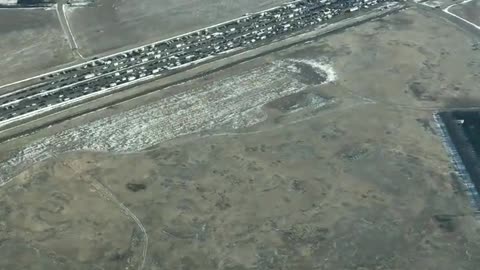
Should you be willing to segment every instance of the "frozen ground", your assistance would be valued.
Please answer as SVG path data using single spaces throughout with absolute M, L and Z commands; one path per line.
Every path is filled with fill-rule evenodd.
M 238 129 L 254 125 L 265 119 L 266 115 L 262 108 L 265 104 L 282 97 L 300 92 L 305 89 L 307 85 L 301 82 L 296 75 L 301 72 L 299 67 L 308 68 L 314 73 L 308 76 L 319 76 L 317 84 L 332 83 L 336 78 L 336 74 L 330 65 L 322 59 L 313 60 L 291 59 L 276 61 L 269 65 L 251 70 L 242 74 L 229 77 L 202 88 L 171 96 L 151 105 L 144 106 L 81 126 L 32 143 L 11 156 L 8 160 L 0 165 L 0 185 L 4 184 L 21 168 L 62 153 L 76 151 L 136 152 L 170 139 L 184 135 L 217 128 Z M 325 105 L 318 102 L 318 106 Z

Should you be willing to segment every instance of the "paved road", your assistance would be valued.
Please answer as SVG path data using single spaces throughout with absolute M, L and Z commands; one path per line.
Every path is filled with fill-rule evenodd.
M 442 10 L 446 13 L 460 20 L 469 25 L 470 25 L 478 30 L 480 30 L 480 26 L 466 19 L 451 12 L 450 11 L 450 10 L 453 6 L 466 4 L 473 1 L 474 0 L 466 0 L 459 4 L 453 4 Z
M 474 25 L 473 25 L 464 19 L 457 16 L 453 16 L 450 14 L 439 8 L 434 8 L 419 4 L 417 5 L 416 5 L 419 9 L 432 13 L 438 16 L 446 19 L 450 21 L 455 24 L 462 29 L 470 33 L 474 36 L 480 38 L 480 29 L 479 29 Z M 445 9 L 452 7 L 450 6 Z
M 371 4 L 366 4 L 357 0 L 325 4 L 320 1 L 305 0 L 284 5 L 277 8 L 248 15 L 230 21 L 166 40 L 88 62 L 69 68 L 38 77 L 35 85 L 6 94 L 0 96 L 0 124 L 4 125 L 76 102 L 120 88 L 168 74 L 177 69 L 186 67 L 232 51 L 257 47 L 262 44 L 267 44 L 278 40 L 287 35 L 305 30 L 332 21 L 344 19 L 352 7 L 367 9 L 372 9 L 379 0 L 370 0 Z M 67 20 L 63 20 L 63 25 L 69 34 L 72 44 L 72 48 L 76 48 L 73 36 L 69 30 Z M 61 2 L 57 7 L 59 17 L 65 19 Z
M 22 121 L 18 121 L 8 126 L 4 126 L 0 132 L 0 143 L 21 136 L 32 133 L 38 130 L 70 120 L 86 114 L 95 113 L 98 111 L 120 103 L 129 102 L 133 99 L 138 98 L 153 92 L 194 79 L 201 78 L 227 68 L 256 58 L 262 56 L 282 50 L 298 44 L 302 44 L 308 41 L 317 40 L 323 36 L 328 34 L 339 33 L 347 28 L 356 26 L 389 14 L 393 14 L 405 8 L 405 5 L 401 5 L 388 9 L 370 11 L 361 15 L 341 20 L 335 23 L 316 28 L 312 31 L 308 31 L 302 34 L 291 37 L 240 53 L 233 53 L 227 57 L 189 68 L 181 72 L 177 72 L 169 76 L 156 81 L 139 85 L 130 91 L 119 91 L 111 95 L 106 94 L 98 97 L 92 98 L 80 103 L 70 106 L 68 110 L 54 110 L 31 119 L 26 119 Z

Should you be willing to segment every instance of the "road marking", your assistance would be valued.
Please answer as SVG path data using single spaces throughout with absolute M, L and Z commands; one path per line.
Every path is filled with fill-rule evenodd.
M 70 66 L 60 69 L 38 75 L 18 81 L 6 84 L 0 86 L 0 89 L 17 84 L 31 80 L 40 78 L 52 74 L 73 68 L 79 67 L 89 63 L 123 54 L 149 46 L 160 43 L 164 42 L 192 34 L 200 31 L 206 29 L 212 28 L 240 20 L 249 17 L 245 15 L 240 17 L 239 17 L 212 25 L 205 27 L 200 28 L 186 33 L 168 38 L 167 39 L 159 40 L 138 46 L 118 52 L 99 57 L 97 59 L 83 62 L 82 63 Z M 264 10 L 256 12 L 254 13 L 260 13 L 272 10 L 279 8 L 284 5 L 281 5 Z M 296 3 L 302 0 L 296 0 L 286 3 Z
M 480 30 L 480 26 L 461 17 L 449 11 L 450 8 L 459 4 L 453 4 L 444 9 L 442 10 L 446 13 L 461 20 L 466 23 L 474 27 L 479 30 Z M 461 4 L 467 3 L 473 0 L 466 0 Z
M 130 85 L 144 81 L 155 78 L 151 75 L 144 77 L 137 80 L 113 87 L 107 88 L 103 90 L 97 91 L 89 94 L 83 95 L 77 98 L 73 98 L 69 100 L 58 103 L 53 104 L 50 106 L 45 107 L 23 114 L 17 116 L 6 120 L 0 121 L 0 127 L 4 126 L 11 123 L 15 122 L 32 117 L 36 115 L 50 111 L 59 108 L 72 104 L 78 103 L 78 102 L 92 97 L 111 92 L 115 90 L 120 89 L 124 87 L 128 87 Z
M 129 82 L 112 87 L 109 87 L 99 91 L 94 92 L 71 99 L 67 101 L 56 103 L 46 107 L 40 108 L 34 111 L 30 112 L 8 119 L 0 121 L 0 127 L 4 126 L 11 123 L 32 117 L 36 115 L 50 111 L 54 109 L 63 107 L 71 104 L 75 104 L 79 102 L 88 98 L 111 92 L 120 89 L 128 87 L 131 85 L 139 83 L 145 81 L 151 80 L 158 77 L 164 76 L 165 74 L 160 73 L 156 75 L 148 75 Z M 211 59 L 214 56 L 210 56 L 205 58 L 197 60 L 193 62 L 184 64 L 180 66 L 173 68 L 176 69 L 198 64 Z M 96 77 L 84 81 L 62 87 L 64 88 L 73 86 L 86 81 L 89 81 L 100 78 Z M 58 89 L 47 91 L 49 92 L 56 92 L 62 89 L 56 88 Z M 32 96 L 43 95 L 48 92 L 43 92 Z M 8 104 L 21 102 L 20 100 L 12 102 L 8 103 Z M 0 106 L 1 107 L 8 105 L 6 104 Z M 3 133 L 5 130 L 2 130 Z M 231 50 L 234 51 L 235 49 Z
M 90 97 L 110 92 L 118 89 L 125 88 L 132 84 L 150 80 L 159 77 L 163 76 L 166 74 L 160 73 L 153 75 L 148 75 L 130 82 L 101 90 L 66 101 L 54 104 L 49 107 L 46 107 L 11 118 L 0 121 L 0 127 L 21 120 L 61 107 L 72 104 L 76 104 L 80 101 Z M 366 21 L 374 17 L 382 16 L 386 13 L 401 7 L 402 6 L 394 5 L 387 9 L 383 9 L 383 6 L 374 10 L 370 13 L 348 19 L 339 24 L 343 27 L 348 27 L 352 23 Z M 302 36 L 310 34 L 319 35 L 319 33 L 315 34 L 318 30 L 322 30 L 322 35 L 326 34 L 338 28 L 337 22 L 332 24 L 325 24 L 318 27 L 317 29 L 307 33 L 299 34 Z M 213 58 L 216 56 L 209 56 L 207 57 L 172 68 L 173 70 L 198 64 Z M 222 53 L 232 52 L 240 48 L 235 48 Z M 248 52 L 251 50 L 248 50 L 236 55 L 238 56 Z M 260 48 L 266 46 L 271 44 L 261 45 Z M 55 89 L 50 91 L 56 92 L 59 89 Z M 91 80 L 98 79 L 98 77 L 90 79 Z M 10 95 L 10 93 L 3 95 L 6 96 Z M 82 104 L 78 104 L 73 107 L 79 106 Z M 12 129 L 16 127 L 5 129 L 7 130 Z M 68 87 L 73 85 L 65 86 L 63 87 Z M 332 28 L 330 29 L 323 29 L 325 28 Z M 291 37 L 287 37 L 288 40 Z M 6 130 L 2 130 L 3 133 Z M 86 64 L 84 63 L 80 65 Z
M 54 93 L 67 88 L 92 81 L 97 80 L 110 75 L 127 70 L 147 65 L 149 63 L 157 61 L 159 59 L 154 59 L 146 62 L 139 63 L 135 64 L 112 71 L 98 75 L 89 79 L 86 79 L 65 85 L 54 89 L 31 95 L 27 96 L 22 99 L 17 99 L 4 104 L 0 104 L 0 108 L 19 103 L 20 102 L 25 99 L 30 99 L 33 97 L 41 96 L 50 93 Z M 216 56 L 208 56 L 203 58 L 174 67 L 169 70 L 173 70 L 187 67 L 193 65 L 199 64 L 206 61 L 210 60 Z M 0 99 L 3 98 L 8 97 L 21 92 L 25 92 L 30 90 L 34 87 L 46 85 L 46 83 L 38 83 L 38 84 L 20 89 L 0 95 Z M 219 55 L 224 54 L 231 53 L 239 50 L 242 48 L 233 48 L 219 53 Z M 160 77 L 165 75 L 165 73 L 158 73 L 149 75 L 143 78 L 149 77 L 154 78 Z M 130 83 L 135 83 L 140 81 L 143 77 L 139 77 Z M 126 86 L 128 85 L 124 83 L 119 85 L 120 86 L 124 85 Z M 108 87 L 109 90 L 112 87 Z

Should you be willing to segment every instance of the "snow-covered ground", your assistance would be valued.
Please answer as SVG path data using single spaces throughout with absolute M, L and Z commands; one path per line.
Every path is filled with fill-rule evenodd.
M 302 91 L 308 86 L 296 79 L 296 62 L 301 62 L 311 66 L 317 73 L 327 77 L 324 83 L 333 82 L 336 78 L 335 72 L 328 62 L 321 59 L 312 60 L 291 59 L 277 62 L 220 80 L 198 89 L 193 89 L 163 99 L 157 102 L 127 111 L 74 128 L 60 132 L 49 137 L 37 140 L 10 156 L 8 160 L 0 164 L 0 186 L 6 183 L 24 168 L 34 163 L 62 153 L 74 151 L 132 152 L 139 151 L 170 139 L 180 136 L 220 127 L 224 127 L 236 129 L 247 127 L 265 120 L 266 116 L 262 109 L 263 105 L 279 98 Z
M 0 0 L 0 5 L 15 5 L 17 4 L 17 0 Z

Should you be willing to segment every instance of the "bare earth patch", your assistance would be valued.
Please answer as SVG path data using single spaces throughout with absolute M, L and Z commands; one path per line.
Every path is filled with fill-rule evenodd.
M 480 55 L 471 49 L 470 38 L 445 21 L 422 11 L 410 9 L 363 25 L 229 68 L 215 74 L 163 90 L 170 93 L 161 97 L 153 93 L 146 104 L 133 100 L 109 110 L 117 112 L 104 118 L 84 122 L 80 126 L 60 131 L 53 128 L 0 145 L 3 162 L 0 169 L 5 184 L 0 190 L 0 249 L 10 256 L 21 256 L 45 269 L 227 269 L 232 270 L 265 269 L 399 269 L 477 270 L 480 263 L 480 226 L 455 175 L 432 121 L 432 113 L 439 109 L 463 106 L 478 98 Z M 0 266 L 9 269 L 28 269 L 24 263 L 12 264 L 0 258 Z
M 54 9 L 50 10 L 34 10 L 0 9 L 0 53 L 2 56 L 0 60 L 0 85 L 12 82 L 38 74 L 44 73 L 48 69 L 74 60 L 69 45 L 65 38 Z

